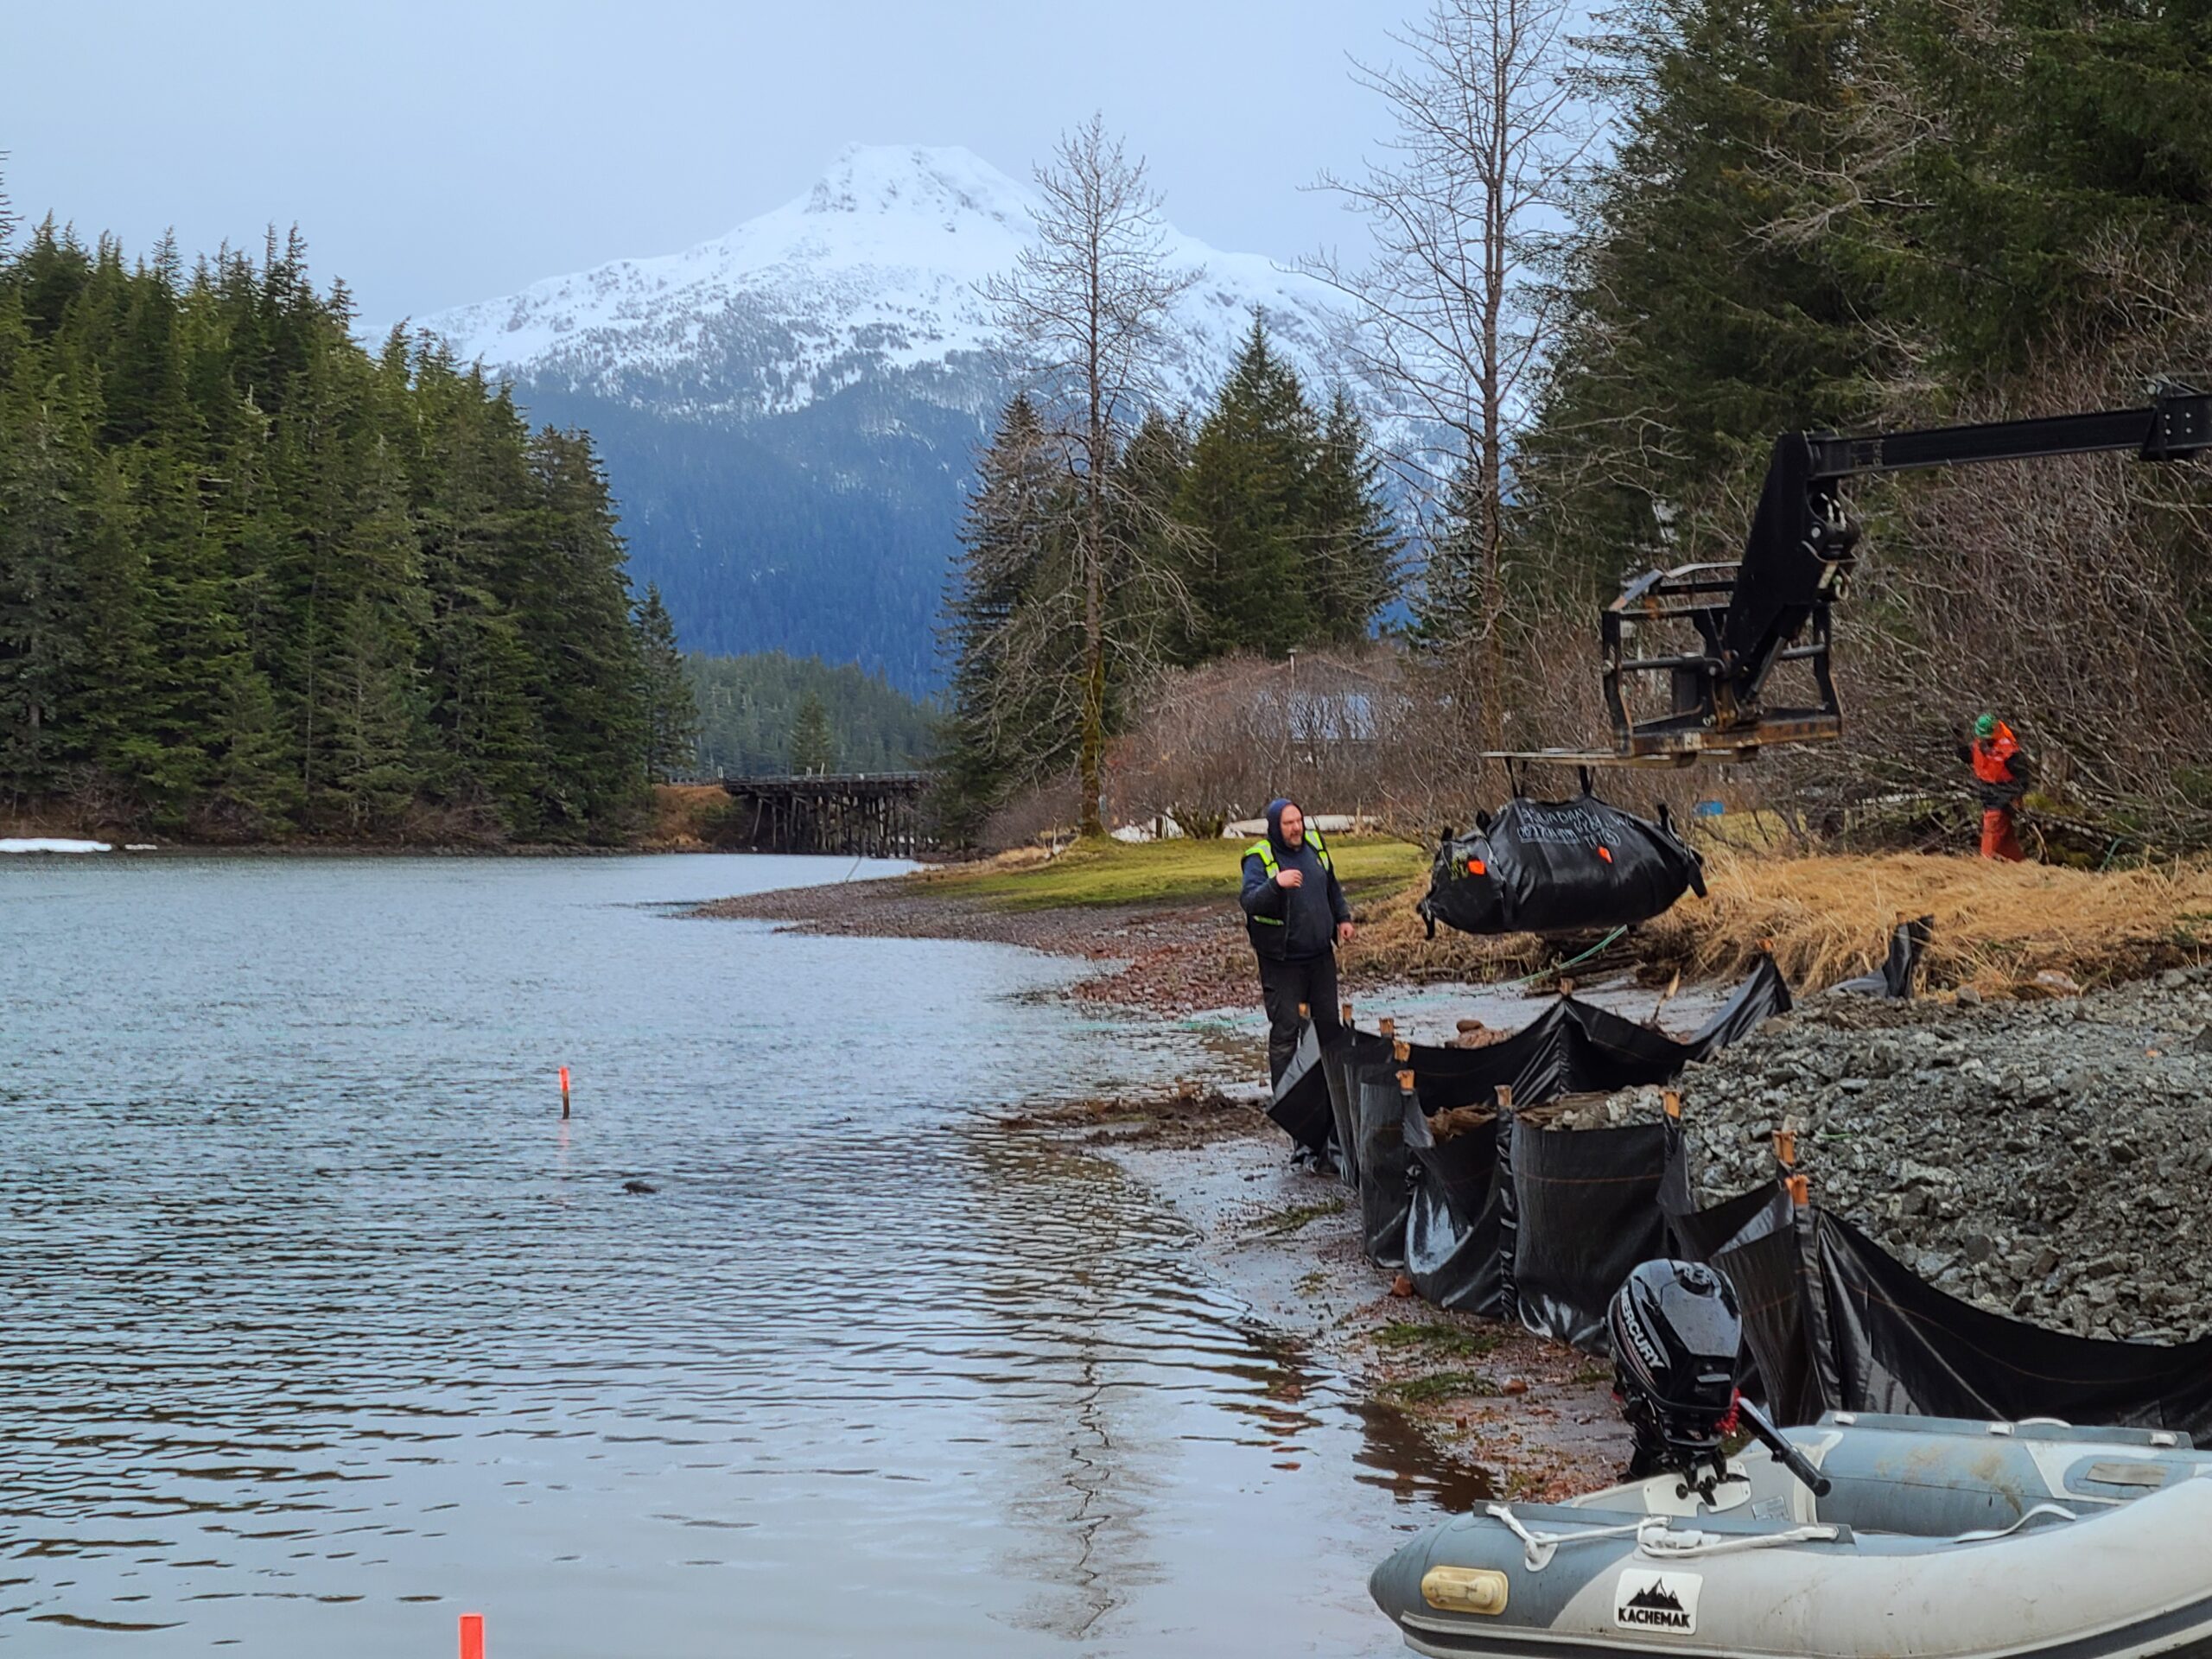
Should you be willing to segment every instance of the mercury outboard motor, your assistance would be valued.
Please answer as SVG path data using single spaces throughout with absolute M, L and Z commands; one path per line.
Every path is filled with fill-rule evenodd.
M 1643 1263 L 1631 1272 L 1611 1303 L 1607 1322 L 1616 1361 L 1615 1392 L 1636 1438 L 1628 1478 L 1637 1480 L 1670 1471 L 1681 1478 L 1681 1497 L 1697 1491 L 1709 1503 L 1726 1472 L 1726 1440 L 1741 1429 L 1749 1430 L 1818 1496 L 1830 1486 L 1752 1403 L 1741 1399 L 1735 1384 L 1743 1332 L 1739 1305 L 1731 1281 L 1712 1266 L 1683 1261 L 1660 1260 Z

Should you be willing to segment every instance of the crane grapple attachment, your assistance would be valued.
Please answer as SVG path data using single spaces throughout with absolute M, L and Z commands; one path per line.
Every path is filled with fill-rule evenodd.
M 1830 663 L 1831 606 L 1847 595 L 1860 531 L 1840 499 L 1845 479 L 1932 467 L 2127 451 L 2147 461 L 2186 460 L 2212 448 L 2212 395 L 2171 381 L 2155 386 L 2149 407 L 1861 437 L 1793 432 L 1777 439 L 1741 560 L 1651 571 L 1630 582 L 1601 618 L 1602 681 L 1615 739 L 1614 765 L 1686 766 L 1701 760 L 1751 760 L 1765 747 L 1834 740 L 1843 728 Z M 1510 758 L 1594 761 L 1599 758 L 1542 751 Z

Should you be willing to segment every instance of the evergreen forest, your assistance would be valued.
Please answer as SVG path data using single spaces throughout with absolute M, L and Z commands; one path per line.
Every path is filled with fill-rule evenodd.
M 912 770 L 925 762 L 936 741 L 936 711 L 896 689 L 880 672 L 871 674 L 851 664 L 831 665 L 817 658 L 772 652 L 731 657 L 691 654 L 685 662 L 700 724 L 696 765 L 702 777 L 771 773 L 813 769 L 868 773 Z M 819 712 L 800 742 L 802 718 L 810 708 Z
M 1366 418 L 1344 387 L 1317 397 L 1271 343 L 1263 317 L 1256 317 L 1211 404 L 1199 415 L 1146 411 L 1112 461 L 1122 571 L 1107 598 L 1118 671 L 1107 709 L 1110 728 L 1127 725 L 1131 692 L 1147 673 L 1198 666 L 1239 652 L 1280 658 L 1300 650 L 1362 644 L 1400 591 L 1402 549 Z M 938 754 L 938 810 L 948 834 L 970 840 L 1011 794 L 1065 771 L 1078 735 L 1065 710 L 1079 653 L 1071 622 L 1037 623 L 1067 590 L 1076 494 L 1065 457 L 1028 395 L 1009 403 L 980 462 L 948 591 L 942 636 L 951 664 L 950 703 Z
M 585 434 L 531 428 L 505 392 L 430 343 L 395 333 L 373 353 L 355 343 L 345 287 L 315 288 L 297 232 L 255 257 L 230 249 L 188 265 L 168 242 L 135 259 L 109 238 L 88 246 L 50 220 L 0 245 L 0 802 L 16 812 L 219 840 L 620 841 L 635 827 L 653 774 L 690 769 L 688 691 L 664 609 L 634 607 L 606 479 Z

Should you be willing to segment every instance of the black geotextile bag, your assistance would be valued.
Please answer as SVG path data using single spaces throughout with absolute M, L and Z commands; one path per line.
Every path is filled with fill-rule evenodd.
M 1547 802 L 1516 796 L 1468 836 L 1445 838 L 1435 858 L 1430 891 L 1419 907 L 1432 938 L 1438 922 L 1472 934 L 1573 932 L 1642 922 L 1667 910 L 1688 889 L 1705 895 L 1700 857 L 1677 836 L 1663 804 L 1656 823 L 1611 805 L 1590 793 L 1586 781 L 1584 792 L 1573 801 Z

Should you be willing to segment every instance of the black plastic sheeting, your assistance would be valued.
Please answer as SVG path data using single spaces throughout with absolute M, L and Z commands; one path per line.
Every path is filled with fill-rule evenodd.
M 1677 1039 L 1573 996 L 1560 996 L 1526 1027 L 1497 1043 L 1473 1050 L 1408 1044 L 1402 1061 L 1389 1039 L 1357 1033 L 1342 1042 L 1332 1077 L 1342 1089 L 1340 1113 L 1358 1124 L 1354 1154 L 1365 1251 L 1379 1263 L 1406 1266 L 1420 1295 L 1441 1306 L 1522 1319 L 1533 1329 L 1571 1341 L 1601 1323 L 1605 1305 L 1628 1269 L 1660 1249 L 1626 1254 L 1662 1237 L 1653 1218 L 1668 1156 L 1660 1130 L 1548 1132 L 1507 1114 L 1492 1127 L 1436 1139 L 1427 1120 L 1443 1109 L 1490 1104 L 1505 1085 L 1517 1110 L 1572 1094 L 1663 1083 L 1792 1003 L 1785 981 L 1764 957 L 1719 1011 L 1689 1039 Z M 1402 1069 L 1414 1075 L 1410 1098 L 1397 1081 Z
M 1405 1237 L 1411 1198 L 1408 1179 L 1409 1168 L 1404 1128 L 1408 1109 L 1394 1066 L 1387 1059 L 1383 1066 L 1364 1065 L 1352 1071 L 1358 1122 L 1357 1158 L 1360 1171 L 1359 1191 L 1363 1249 L 1370 1258 L 1385 1266 L 1402 1265 L 1405 1259 Z
M 2054 1415 L 2072 1422 L 2170 1429 L 2212 1437 L 2212 1337 L 2175 1346 L 2080 1338 L 1989 1313 L 1929 1286 L 1841 1217 L 1812 1205 L 1793 1209 L 1783 1197 L 1783 1224 L 1724 1247 L 1708 1257 L 1735 1281 L 1745 1308 L 1746 1344 L 1757 1364 L 1757 1384 L 1780 1421 L 1803 1424 L 1832 1409 L 2013 1421 Z M 1779 1187 L 1750 1192 L 1703 1214 L 1753 1204 L 1771 1215 Z
M 1300 1145 L 1323 1157 L 1330 1156 L 1337 1131 L 1323 1047 L 1314 1023 L 1309 1019 L 1304 1027 L 1298 1045 L 1281 1077 L 1276 1080 L 1268 1116 Z
M 1419 1294 L 1434 1305 L 1510 1320 L 1599 1355 L 1607 1352 L 1603 1313 L 1630 1268 L 1661 1254 L 1711 1261 L 1734 1281 L 1745 1317 L 1744 1384 L 1783 1424 L 1808 1424 L 1833 1409 L 2011 1421 L 2034 1416 L 2175 1430 L 2212 1441 L 2212 1337 L 2174 1347 L 2084 1338 L 1990 1313 L 1929 1286 L 1842 1217 L 1793 1199 L 1780 1179 L 1702 1211 L 1693 1206 L 1688 1139 L 1676 1122 L 1595 1130 L 1548 1130 L 1521 1112 L 1564 1093 L 1662 1083 L 1789 1005 L 1789 990 L 1764 962 L 1702 1030 L 1681 1043 L 1566 996 L 1510 1039 L 1474 1051 L 1409 1045 L 1402 1061 L 1389 1039 L 1355 1032 L 1308 1058 L 1294 1119 L 1337 1148 L 1340 1169 L 1357 1185 L 1363 1247 L 1378 1262 L 1405 1265 Z M 1458 1132 L 1438 1136 L 1430 1121 L 1442 1109 L 1491 1104 L 1501 1083 L 1513 1089 L 1513 1109 L 1453 1122 Z
M 1663 912 L 1688 889 L 1705 894 L 1700 857 L 1675 834 L 1663 805 L 1656 822 L 1613 806 L 1590 794 L 1586 780 L 1580 798 L 1555 803 L 1515 797 L 1466 837 L 1445 836 L 1433 864 L 1431 889 L 1419 908 L 1433 935 L 1437 921 L 1473 934 L 1574 931 L 1633 924 Z
M 1923 952 L 1933 936 L 1933 915 L 1900 921 L 1893 931 L 1885 959 L 1880 969 L 1840 981 L 1829 988 L 1835 991 L 1897 1000 L 1910 999 L 1913 995 L 1913 982 Z
M 1404 1116 L 1406 1145 L 1414 1161 L 1402 1255 L 1418 1294 L 1438 1306 L 1499 1319 L 1510 1318 L 1508 1246 L 1514 1227 L 1510 1210 L 1510 1182 L 1497 1179 L 1501 1168 L 1510 1169 L 1510 1145 L 1515 1125 L 1510 1114 L 1439 1141 L 1417 1104 Z
M 1667 1254 L 1666 1219 L 1657 1202 L 1668 1154 L 1668 1130 L 1657 1123 L 1586 1130 L 1543 1130 L 1517 1121 L 1513 1142 L 1513 1191 L 1516 1232 L 1512 1281 L 1523 1327 L 1589 1352 L 1609 1353 L 1605 1316 L 1614 1294 L 1636 1266 Z

